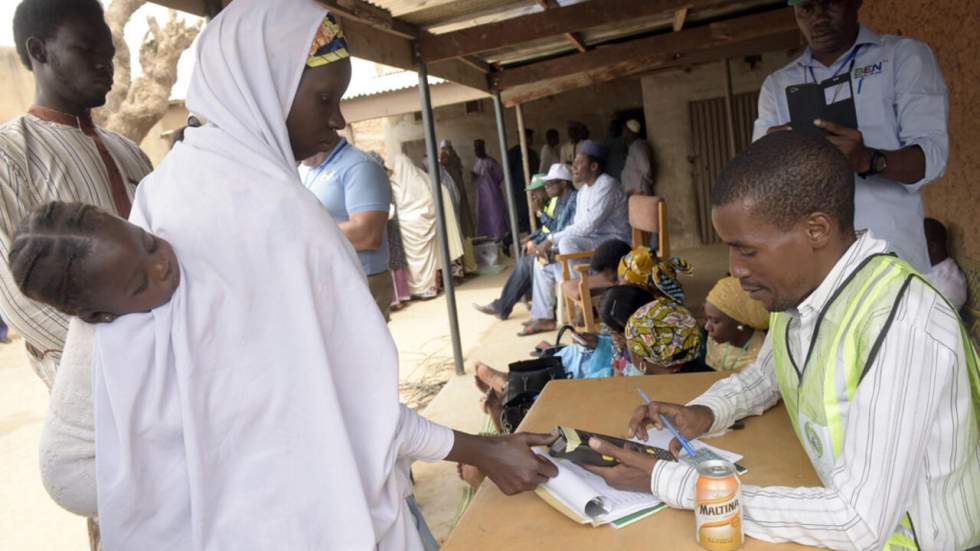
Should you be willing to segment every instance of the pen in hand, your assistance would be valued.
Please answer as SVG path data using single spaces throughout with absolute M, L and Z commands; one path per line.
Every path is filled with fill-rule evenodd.
M 658 414 L 658 416 L 665 427 L 671 432 L 691 458 L 695 458 L 697 453 L 686 438 L 676 429 L 667 417 L 662 414 Z M 642 389 L 637 389 L 645 403 L 650 404 L 651 400 Z

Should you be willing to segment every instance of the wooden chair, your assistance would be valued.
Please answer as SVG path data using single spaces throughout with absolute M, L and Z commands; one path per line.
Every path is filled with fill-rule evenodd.
M 562 263 L 562 281 L 559 285 L 559 292 L 562 297 L 563 315 L 558 317 L 579 331 L 595 333 L 598 329 L 595 319 L 595 306 L 592 299 L 589 277 L 590 266 L 586 264 L 572 265 L 573 262 L 589 259 L 595 251 L 588 251 L 556 256 L 556 260 Z M 663 197 L 635 195 L 630 197 L 628 205 L 633 247 L 648 246 L 651 234 L 657 233 L 658 258 L 665 258 L 669 256 L 669 244 L 666 222 L 666 205 Z M 572 280 L 573 271 L 578 273 L 578 298 L 567 295 L 564 291 L 565 282 Z
M 669 258 L 669 243 L 667 227 L 666 204 L 663 198 L 655 196 L 647 196 L 635 195 L 630 197 L 628 205 L 629 213 L 629 221 L 632 228 L 632 244 L 634 248 L 640 246 L 649 246 L 650 235 L 657 232 L 657 254 L 660 259 Z

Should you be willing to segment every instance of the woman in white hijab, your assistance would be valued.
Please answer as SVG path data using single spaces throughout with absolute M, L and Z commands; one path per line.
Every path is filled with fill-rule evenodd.
M 299 183 L 295 161 L 317 153 L 331 134 L 345 125 L 338 104 L 350 78 L 349 53 L 334 20 L 314 0 L 235 0 L 200 35 L 187 108 L 209 122 L 190 131 L 139 188 L 130 220 L 173 244 L 181 263 L 181 283 L 171 302 L 147 314 L 130 315 L 97 329 L 93 354 L 98 510 L 106 550 L 339 549 L 421 550 L 422 543 L 405 499 L 411 494 L 408 468 L 412 459 L 459 461 L 478 465 L 507 493 L 527 490 L 556 473 L 552 465 L 531 453 L 529 446 L 549 443 L 550 436 L 525 434 L 494 440 L 465 435 L 427 421 L 398 403 L 397 354 L 385 322 L 373 302 L 355 254 L 321 204 Z M 264 320 L 263 331 L 254 332 L 255 319 Z
M 408 262 L 409 286 L 412 296 L 424 299 L 433 298 L 437 295 L 438 247 L 436 213 L 429 176 L 404 154 L 397 154 L 394 159 L 391 179 L 393 200 L 398 210 L 406 256 Z M 464 256 L 463 242 L 450 190 L 447 184 L 448 173 L 442 168 L 442 193 L 450 257 L 453 262 Z

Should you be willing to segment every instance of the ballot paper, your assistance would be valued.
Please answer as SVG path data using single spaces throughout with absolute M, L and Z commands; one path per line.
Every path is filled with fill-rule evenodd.
M 731 463 L 735 464 L 742 459 L 741 455 L 712 446 L 693 439 L 690 443 L 697 453 L 696 457 L 692 458 L 682 448 L 678 459 L 694 467 L 698 462 L 709 459 L 722 459 Z M 671 432 L 665 429 L 659 429 L 649 428 L 646 440 L 634 439 L 637 443 L 668 449 L 673 436 Z M 735 465 L 739 474 L 744 474 L 748 470 L 740 465 Z
M 535 449 L 536 453 L 555 464 L 558 469 L 558 475 L 539 486 L 536 493 L 554 508 L 577 523 L 597 526 L 608 524 L 620 528 L 666 508 L 665 504 L 649 492 L 636 492 L 619 490 L 611 487 L 599 476 L 566 459 L 550 457 L 544 450 Z M 693 440 L 692 445 L 698 453 L 692 460 L 684 451 L 678 459 L 692 465 L 704 459 L 719 458 L 734 463 L 742 459 L 741 455 Z M 673 436 L 669 431 L 650 429 L 646 440 L 635 439 L 641 443 L 667 449 Z

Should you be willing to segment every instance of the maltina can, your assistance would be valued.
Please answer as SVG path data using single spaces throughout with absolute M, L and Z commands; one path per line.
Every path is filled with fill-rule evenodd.
M 696 485 L 695 505 L 696 533 L 697 542 L 705 549 L 712 551 L 727 551 L 739 549 L 743 545 L 744 537 L 742 523 L 741 496 L 741 486 L 733 465 L 723 460 L 706 460 L 696 465 L 699 475 Z

